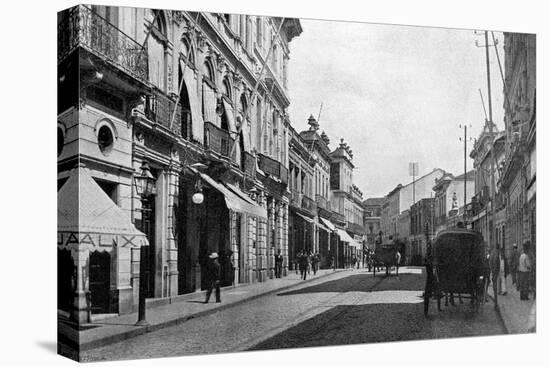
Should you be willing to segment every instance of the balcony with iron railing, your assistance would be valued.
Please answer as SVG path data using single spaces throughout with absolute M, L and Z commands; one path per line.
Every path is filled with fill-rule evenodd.
M 78 5 L 63 12 L 58 23 L 58 63 L 62 61 L 75 50 L 80 47 L 95 55 L 135 78 L 145 83 L 148 81 L 148 60 L 147 49 L 88 7 L 84 5 Z
M 263 172 L 279 179 L 285 186 L 288 182 L 288 169 L 281 163 L 269 157 L 262 154 L 258 154 L 258 163 L 259 167 Z
M 317 207 L 325 210 L 330 211 L 331 209 L 331 207 L 330 202 L 323 196 L 318 194 L 317 193 L 316 198 Z
M 205 148 L 209 150 L 218 154 L 223 157 L 229 158 L 231 148 L 234 141 L 230 136 L 229 131 L 221 129 L 210 122 L 204 122 L 204 140 Z
M 356 234 L 364 234 L 365 232 L 363 226 L 360 225 L 356 223 L 350 222 L 348 221 L 346 225 L 346 229 Z
M 317 208 L 316 202 L 312 199 L 305 195 L 303 195 L 301 205 L 302 208 L 311 212 L 315 212 Z

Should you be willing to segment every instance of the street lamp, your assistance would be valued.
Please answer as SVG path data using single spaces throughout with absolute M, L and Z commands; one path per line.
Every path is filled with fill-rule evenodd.
M 148 164 L 144 161 L 140 168 L 140 173 L 134 175 L 134 182 L 137 194 L 140 196 L 142 205 L 141 211 L 142 213 L 142 230 L 144 230 L 145 235 L 148 236 L 148 231 L 146 228 L 146 219 L 148 219 L 148 212 L 152 209 L 146 208 L 147 198 L 155 194 L 155 178 L 151 173 Z M 149 246 L 142 246 L 140 249 L 140 279 L 139 292 L 138 317 L 137 326 L 146 326 L 149 324 L 146 320 L 146 307 L 145 302 L 146 292 L 149 281 Z

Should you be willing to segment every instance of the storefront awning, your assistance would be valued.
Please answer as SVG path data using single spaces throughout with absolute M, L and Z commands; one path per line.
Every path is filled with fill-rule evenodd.
M 353 246 L 359 249 L 360 245 L 344 230 L 336 228 L 336 232 L 340 238 L 340 240 L 344 242 L 348 242 L 350 246 Z
M 321 221 L 329 230 L 334 231 L 335 231 L 336 228 L 333 223 L 326 219 L 321 217 L 319 217 Z
M 318 222 L 317 224 L 319 228 L 324 230 L 325 231 L 329 233 L 332 233 L 332 231 L 326 226 L 321 222 Z
M 225 201 L 227 208 L 236 212 L 245 213 L 265 219 L 267 219 L 267 210 L 258 205 L 250 199 L 248 200 L 244 198 L 245 194 L 234 186 L 232 190 L 222 184 L 217 182 L 205 173 L 199 173 L 200 176 L 204 181 L 224 195 Z M 241 193 L 239 194 L 233 191 L 237 190 Z M 192 171 L 199 172 L 192 168 L 191 168 Z
M 122 247 L 140 247 L 148 244 L 146 236 L 136 228 L 131 221 L 129 213 L 121 209 L 101 188 L 92 177 L 88 169 L 81 165 L 71 171 L 70 175 L 58 192 L 57 212 L 58 232 L 58 247 L 63 248 L 75 247 L 80 248 L 86 247 L 91 251 L 111 251 L 115 246 Z
M 308 217 L 303 215 L 299 213 L 296 213 L 297 215 L 306 221 L 310 223 L 313 223 L 314 222 L 313 219 L 309 218 Z

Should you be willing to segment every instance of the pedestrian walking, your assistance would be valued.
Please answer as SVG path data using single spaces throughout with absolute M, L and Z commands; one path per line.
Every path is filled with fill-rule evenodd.
M 352 269 L 355 269 L 356 264 L 357 260 L 355 256 L 353 256 L 352 259 Z
M 517 278 L 517 274 L 518 270 L 520 253 L 519 252 L 517 248 L 517 244 L 515 242 L 513 245 L 509 267 L 510 267 L 510 272 L 512 279 L 512 283 L 516 288 L 519 292 L 519 282 Z
M 332 256 L 331 259 L 331 267 L 333 270 L 334 272 L 336 269 L 336 264 L 334 256 Z
M 275 256 L 275 274 L 276 278 L 281 278 L 282 274 L 283 257 L 281 253 L 281 252 L 280 248 Z
M 505 253 L 504 247 L 500 247 L 499 256 L 499 269 L 500 269 L 498 277 L 498 284 L 499 294 L 503 295 L 507 295 L 506 280 L 508 273 L 508 266 L 506 258 Z
M 399 251 L 397 250 L 395 256 L 395 260 L 396 272 L 397 276 L 399 272 L 399 267 L 401 260 L 401 255 Z
M 312 255 L 311 251 L 308 251 L 306 256 L 307 262 L 307 274 L 309 275 L 311 274 L 312 264 Z
M 523 251 L 519 258 L 518 273 L 519 277 L 520 293 L 520 300 L 529 300 L 528 294 L 529 286 L 529 276 L 531 269 L 531 262 L 528 253 L 530 245 L 529 241 L 523 244 Z
M 218 261 L 218 254 L 214 252 L 209 256 L 208 262 L 206 268 L 206 275 L 207 289 L 206 298 L 204 303 L 208 303 L 213 290 L 215 287 L 215 294 L 216 302 L 219 303 L 221 302 L 220 281 L 221 271 L 221 267 Z
M 316 275 L 318 268 L 319 263 L 320 261 L 319 254 L 317 253 L 315 253 L 312 258 L 312 264 L 313 274 Z
M 498 247 L 494 247 L 491 252 L 489 260 L 491 273 L 491 279 L 493 286 L 493 294 L 495 302 L 495 310 L 498 306 L 498 296 L 497 298 L 498 290 L 498 279 L 500 271 L 500 260 L 499 251 Z
M 491 271 L 490 262 L 490 253 L 486 247 L 485 251 L 485 255 L 483 265 L 483 271 L 484 293 L 484 303 L 488 302 L 488 290 L 490 282 Z
M 308 267 L 308 256 L 304 250 L 303 252 L 301 252 L 298 259 L 301 277 L 302 280 L 306 280 L 307 273 Z

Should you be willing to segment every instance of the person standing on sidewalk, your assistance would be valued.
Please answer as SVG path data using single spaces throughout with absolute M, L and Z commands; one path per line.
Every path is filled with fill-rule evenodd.
M 208 303 L 213 290 L 215 287 L 215 292 L 216 302 L 219 303 L 221 302 L 220 285 L 221 267 L 218 261 L 218 254 L 214 252 L 209 256 L 209 258 L 206 269 L 206 273 L 207 289 L 206 298 L 204 303 Z
M 298 258 L 300 271 L 301 278 L 302 280 L 306 280 L 307 273 L 308 267 L 308 256 L 306 252 L 304 251 L 302 251 L 299 256 Z
M 281 252 L 280 248 L 275 256 L 275 274 L 276 278 L 281 278 L 282 274 L 282 271 L 283 257 L 281 253 Z
M 399 271 L 399 265 L 401 261 L 401 255 L 399 251 L 397 250 L 395 254 L 395 261 L 396 271 L 396 275 L 398 275 Z
M 511 257 L 510 262 L 510 271 L 512 279 L 512 283 L 516 288 L 519 292 L 519 282 L 517 278 L 518 267 L 519 263 L 519 259 L 520 255 L 517 248 L 517 244 L 515 242 L 513 245 Z
M 529 300 L 528 296 L 529 284 L 529 276 L 531 269 L 531 263 L 528 254 L 530 244 L 529 240 L 523 244 L 523 251 L 519 259 L 518 272 L 519 276 L 520 296 L 520 300 Z
M 318 269 L 318 265 L 320 260 L 319 258 L 319 254 L 317 253 L 315 253 L 312 257 L 312 264 L 313 274 L 316 275 Z
M 499 269 L 500 269 L 498 277 L 498 282 L 499 294 L 506 295 L 507 293 L 506 282 L 506 278 L 508 274 L 508 265 L 506 259 L 504 247 L 500 247 L 499 256 Z
M 493 286 L 493 295 L 495 303 L 495 309 L 499 308 L 498 307 L 498 296 L 497 298 L 498 290 L 498 281 L 500 269 L 500 259 L 498 247 L 493 247 L 491 251 L 489 262 L 491 271 L 491 279 Z

